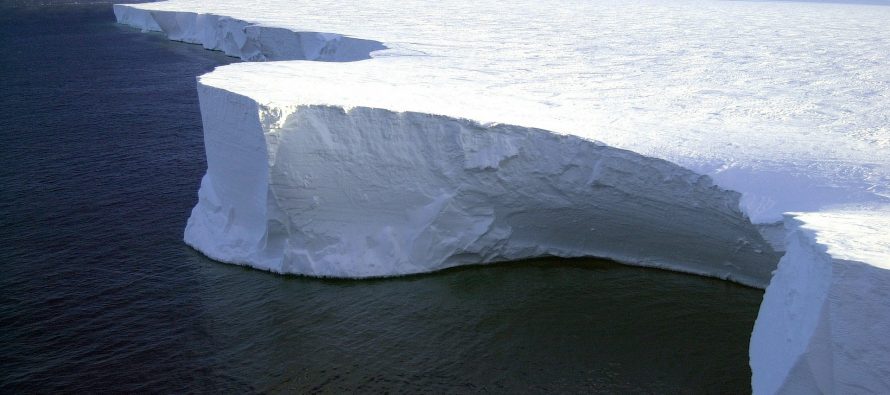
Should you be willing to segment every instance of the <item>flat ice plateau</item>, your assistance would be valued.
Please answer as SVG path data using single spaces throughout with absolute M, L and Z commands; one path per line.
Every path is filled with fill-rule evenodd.
M 890 393 L 888 281 L 890 274 L 890 5 L 810 2 L 678 1 L 437 2 L 353 1 L 171 1 L 114 7 L 119 22 L 252 61 L 224 66 L 198 79 L 208 165 L 184 240 L 214 259 L 280 272 L 343 277 L 385 276 L 430 271 L 452 266 L 550 255 L 607 257 L 623 262 L 719 277 L 767 289 L 750 348 L 755 393 Z M 770 245 L 759 232 L 784 221 L 785 231 Z M 782 249 L 786 252 L 770 282 Z

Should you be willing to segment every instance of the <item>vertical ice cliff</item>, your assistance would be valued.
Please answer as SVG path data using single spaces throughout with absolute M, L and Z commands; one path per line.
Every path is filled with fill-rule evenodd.
M 708 178 L 667 162 L 578 138 L 536 129 L 507 125 L 481 125 L 472 121 L 434 115 L 373 108 L 307 104 L 284 107 L 261 106 L 251 99 L 210 85 L 203 78 L 199 87 L 208 169 L 185 234 L 186 242 L 215 259 L 285 273 L 341 277 L 387 276 L 432 271 L 448 267 L 542 256 L 600 256 L 628 263 L 719 277 L 764 288 L 778 258 L 738 208 L 738 194 L 715 187 Z
M 880 230 L 890 225 L 881 219 L 888 209 L 871 207 L 800 215 L 785 219 L 788 230 L 787 249 L 768 288 L 752 335 L 750 349 L 754 394 L 890 394 L 890 346 L 886 340 L 890 330 L 890 239 Z

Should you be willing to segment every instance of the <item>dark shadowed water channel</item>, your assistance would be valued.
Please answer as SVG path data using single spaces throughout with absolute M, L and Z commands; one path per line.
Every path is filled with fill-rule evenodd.
M 194 77 L 232 60 L 215 53 L 114 24 L 110 4 L 12 8 L 0 6 L 0 310 L 0 393 L 95 392 L 357 392 L 506 393 L 525 392 L 750 393 L 747 345 L 762 292 L 720 281 L 593 260 L 543 260 L 454 270 L 428 275 L 373 281 L 336 281 L 280 276 L 210 261 L 180 242 L 205 166 Z

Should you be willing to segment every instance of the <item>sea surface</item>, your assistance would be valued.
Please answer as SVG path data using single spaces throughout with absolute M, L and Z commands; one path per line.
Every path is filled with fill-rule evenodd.
M 182 243 L 182 233 L 206 165 L 194 77 L 233 60 L 217 53 L 115 24 L 110 4 L 31 6 L 0 2 L 0 345 L 0 393 L 110 392 L 254 392 L 599 393 L 750 393 L 747 345 L 763 292 L 722 281 L 589 259 L 543 259 L 385 280 L 341 281 L 276 275 L 212 261 Z

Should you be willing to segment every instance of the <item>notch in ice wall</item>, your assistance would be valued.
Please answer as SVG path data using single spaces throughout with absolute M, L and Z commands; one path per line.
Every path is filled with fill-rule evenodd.
M 331 33 L 309 32 L 297 32 L 286 29 L 251 24 L 245 21 L 223 16 L 185 12 L 146 10 L 127 5 L 114 5 L 113 9 L 118 22 L 147 31 L 156 31 L 164 33 L 171 40 L 203 45 L 206 49 L 223 51 L 227 55 L 250 61 L 303 60 L 346 62 L 369 59 L 372 52 L 385 49 L 384 45 L 377 41 L 353 38 Z
M 208 167 L 184 237 L 188 243 L 214 259 L 278 272 L 337 277 L 373 277 L 425 272 L 456 266 L 551 255 L 564 257 L 601 256 L 622 262 L 718 277 L 764 288 L 778 258 L 738 208 L 739 194 L 715 187 L 710 179 L 665 161 L 543 130 L 507 125 L 484 126 L 471 121 L 433 115 L 371 108 L 303 105 L 288 107 L 261 106 L 247 97 L 198 82 Z

